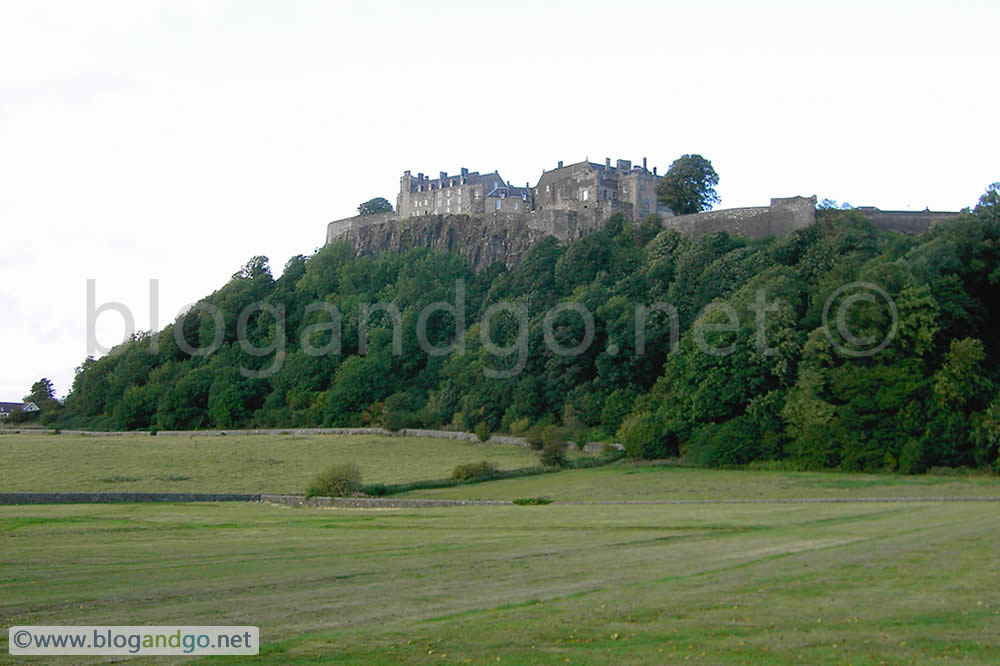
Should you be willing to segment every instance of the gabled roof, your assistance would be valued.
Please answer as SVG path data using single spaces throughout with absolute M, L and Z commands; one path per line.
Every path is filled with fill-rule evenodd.
M 34 403 L 11 402 L 0 402 L 0 412 L 10 413 L 11 412 L 24 409 L 28 404 L 32 404 Z
M 517 197 L 527 200 L 531 195 L 531 190 L 526 187 L 509 186 L 505 184 L 502 184 L 495 188 L 485 195 L 487 198 L 492 197 L 498 198 Z
M 471 172 L 465 175 L 465 183 L 460 182 L 463 176 L 460 174 L 455 174 L 447 175 L 445 179 L 449 184 L 453 180 L 458 180 L 460 184 L 468 185 L 472 185 L 484 182 L 488 185 L 486 189 L 493 189 L 492 182 L 496 181 L 503 185 L 503 180 L 497 171 L 484 174 L 477 172 Z M 441 177 L 432 179 L 428 179 L 422 182 L 428 186 L 432 186 L 436 189 L 441 189 Z M 415 178 L 410 181 L 411 192 L 417 191 L 416 187 L 422 183 Z

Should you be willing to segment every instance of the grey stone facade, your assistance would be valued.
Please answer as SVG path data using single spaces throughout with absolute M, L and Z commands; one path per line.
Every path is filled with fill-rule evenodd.
M 405 218 L 417 216 L 462 214 L 475 216 L 495 212 L 525 214 L 538 210 L 586 211 L 598 205 L 611 205 L 630 216 L 644 217 L 651 214 L 670 215 L 670 210 L 657 205 L 655 190 L 658 174 L 647 170 L 645 157 L 642 167 L 633 167 L 631 161 L 618 159 L 614 166 L 608 157 L 603 165 L 587 161 L 564 166 L 561 161 L 552 171 L 544 171 L 536 186 L 515 186 L 501 177 L 498 171 L 483 174 L 462 168 L 458 174 L 450 175 L 442 171 L 437 178 L 432 179 L 424 174 L 405 171 L 401 178 L 396 210 L 398 217 Z

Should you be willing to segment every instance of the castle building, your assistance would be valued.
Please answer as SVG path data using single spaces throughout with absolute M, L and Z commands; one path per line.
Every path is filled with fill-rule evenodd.
M 650 172 L 644 157 L 642 167 L 633 167 L 631 161 L 619 159 L 613 167 L 609 158 L 602 164 L 585 161 L 565 166 L 560 161 L 554 170 L 544 171 L 536 186 L 516 187 L 503 180 L 498 171 L 482 174 L 462 168 L 456 176 L 441 171 L 438 178 L 432 179 L 419 172 L 415 177 L 409 170 L 401 176 L 396 212 L 400 218 L 425 215 L 463 214 L 479 216 L 495 213 L 527 213 L 537 210 L 554 210 L 583 212 L 588 209 L 619 210 L 632 217 L 640 218 L 653 214 L 668 216 L 672 213 L 656 201 L 656 185 L 659 178 L 655 168 Z

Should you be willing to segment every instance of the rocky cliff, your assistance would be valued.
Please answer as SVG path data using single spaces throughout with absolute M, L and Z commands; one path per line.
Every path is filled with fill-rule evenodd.
M 528 248 L 547 234 L 545 230 L 530 228 L 525 221 L 500 218 L 484 219 L 461 215 L 431 215 L 402 219 L 389 217 L 373 224 L 349 226 L 328 240 L 346 239 L 357 255 L 390 252 L 400 253 L 413 248 L 422 247 L 460 253 L 476 271 L 499 261 L 510 267 L 518 263 Z
M 579 210 L 535 210 L 518 213 L 499 212 L 475 217 L 467 215 L 422 215 L 401 219 L 393 212 L 349 218 L 332 222 L 327 227 L 327 243 L 345 239 L 353 248 L 356 255 L 400 252 L 419 247 L 460 253 L 476 271 L 499 261 L 510 267 L 517 264 L 530 246 L 549 234 L 564 243 L 573 241 L 599 228 L 614 211 L 612 202 L 602 202 Z M 765 207 L 730 209 L 665 218 L 662 225 L 694 237 L 718 231 L 755 238 L 787 235 L 814 222 L 816 197 L 792 197 L 784 199 L 772 199 L 770 205 Z

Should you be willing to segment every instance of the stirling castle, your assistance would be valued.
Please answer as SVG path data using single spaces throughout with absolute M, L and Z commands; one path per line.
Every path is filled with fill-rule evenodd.
M 499 260 L 510 266 L 516 263 L 529 245 L 548 234 L 568 243 L 600 227 L 609 216 L 618 213 L 636 221 L 655 214 L 662 226 L 695 237 L 719 231 L 755 238 L 786 235 L 814 223 L 816 197 L 771 198 L 769 206 L 727 209 L 677 216 L 657 201 L 656 186 L 662 176 L 643 159 L 641 167 L 628 160 L 606 158 L 603 164 L 587 161 L 566 165 L 561 160 L 554 169 L 544 170 L 536 185 L 515 186 L 503 179 L 497 170 L 485 174 L 462 168 L 457 174 L 439 173 L 437 179 L 407 170 L 401 176 L 395 211 L 350 217 L 329 223 L 325 241 L 347 240 L 357 254 L 407 250 L 413 247 L 429 247 L 461 252 L 477 269 Z M 878 228 L 913 233 L 925 231 L 931 224 L 952 217 L 953 213 L 882 211 L 871 207 L 859 210 Z

